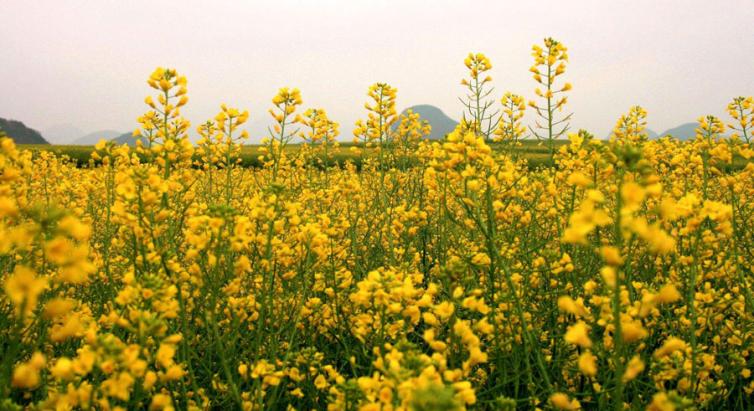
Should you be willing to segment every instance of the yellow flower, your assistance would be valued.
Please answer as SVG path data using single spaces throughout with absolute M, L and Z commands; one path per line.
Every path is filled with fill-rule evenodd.
M 489 266 L 491 262 L 490 258 L 487 254 L 483 253 L 476 253 L 472 258 L 472 264 L 478 265 L 481 266 Z
M 558 298 L 558 308 L 562 311 L 566 312 L 575 316 L 580 317 L 588 315 L 588 312 L 584 306 L 581 298 L 575 301 L 569 296 L 562 296 Z
M 584 188 L 588 187 L 592 185 L 592 180 L 582 173 L 578 172 L 575 172 L 568 176 L 567 182 L 569 185 L 576 186 Z
M 600 248 L 600 253 L 602 257 L 606 263 L 612 266 L 619 266 L 624 262 L 620 254 L 620 250 L 615 247 L 611 246 L 604 246 Z
M 76 314 L 72 314 L 65 317 L 60 323 L 53 325 L 50 331 L 50 339 L 55 342 L 59 342 L 79 335 L 85 330 L 84 325 L 81 320 L 80 315 Z
M 164 343 L 159 346 L 159 348 L 155 358 L 157 363 L 161 365 L 162 367 L 167 369 L 169 367 L 173 364 L 173 357 L 176 351 L 175 347 L 170 344 L 164 344 Z
M 675 411 L 676 407 L 665 392 L 661 392 L 654 395 L 652 401 L 647 408 L 647 411 Z
M 128 372 L 121 372 L 110 377 L 102 383 L 102 388 L 106 391 L 109 396 L 117 398 L 126 402 L 130 397 L 134 380 L 134 379 Z
M 143 383 L 144 389 L 149 390 L 153 387 L 157 380 L 157 374 L 153 371 L 148 371 L 145 375 Z
M 47 302 L 45 306 L 44 315 L 46 318 L 50 319 L 63 316 L 72 310 L 76 303 L 73 300 L 64 298 L 56 298 Z
M 51 371 L 52 375 L 56 378 L 64 380 L 67 380 L 72 378 L 74 374 L 73 363 L 70 359 L 65 357 L 60 357 L 56 362 Z
M 667 284 L 661 288 L 658 293 L 654 298 L 654 301 L 661 304 L 673 303 L 681 299 L 681 295 L 673 284 Z
M 91 227 L 88 225 L 83 223 L 78 219 L 74 217 L 69 215 L 61 219 L 58 223 L 58 229 L 64 231 L 73 238 L 78 241 L 84 241 L 89 239 L 91 232 Z
M 317 389 L 323 390 L 327 388 L 328 384 L 326 378 L 321 374 L 319 374 L 315 379 L 314 384 Z
M 585 375 L 591 377 L 597 375 L 597 357 L 593 355 L 590 351 L 585 351 L 579 356 L 578 363 L 579 370 Z
M 580 410 L 581 406 L 578 400 L 574 399 L 570 399 L 567 394 L 558 392 L 551 395 L 549 399 L 551 403 L 556 409 L 572 411 L 575 410 Z
M 634 355 L 628 363 L 622 377 L 622 382 L 626 383 L 636 378 L 644 369 L 645 365 L 638 355 Z
M 680 339 L 676 337 L 670 337 L 663 343 L 664 344 L 653 353 L 656 358 L 661 358 L 669 355 L 677 351 L 681 350 L 685 350 L 687 347 L 687 343 Z
M 172 400 L 170 396 L 165 394 L 155 394 L 152 398 L 152 400 L 149 407 L 150 411 L 157 411 L 162 410 L 167 411 L 171 411 L 174 409 L 172 405 Z
M 467 364 L 467 367 L 472 367 L 475 365 L 487 362 L 488 357 L 486 353 L 484 353 L 479 347 L 475 346 L 471 347 Z
M 38 370 L 27 364 L 20 364 L 14 369 L 12 379 L 12 385 L 18 388 L 31 389 L 36 387 L 39 383 L 40 379 Z
M 28 362 L 19 364 L 13 371 L 11 384 L 14 387 L 25 389 L 32 389 L 37 387 L 40 381 L 40 371 L 44 368 L 46 361 L 44 355 L 36 351 Z
M 617 272 L 614 267 L 606 266 L 600 269 L 600 275 L 607 286 L 611 288 L 615 287 L 617 276 Z
M 621 323 L 622 339 L 626 342 L 634 342 L 644 338 L 648 335 L 647 331 L 643 326 L 640 320 L 622 320 Z
M 623 207 L 624 209 L 633 211 L 638 209 L 643 201 L 645 197 L 646 193 L 645 189 L 638 184 L 634 182 L 628 182 L 622 185 L 621 192 L 621 196 L 623 203 Z
M 164 375 L 165 379 L 169 381 L 180 379 L 185 373 L 181 366 L 177 365 L 171 365 L 166 371 Z
M 59 236 L 45 243 L 45 247 L 46 257 L 52 262 L 59 265 L 63 265 L 69 262 L 71 257 L 71 252 L 73 248 L 73 244 L 69 239 Z
M 566 332 L 564 337 L 565 341 L 572 344 L 577 345 L 583 348 L 591 348 L 592 342 L 588 335 L 589 331 L 589 327 L 586 323 L 582 321 L 578 321 L 576 324 L 569 326 Z
M 14 217 L 18 214 L 18 209 L 15 201 L 11 198 L 2 196 L 4 197 L 0 197 L 0 218 L 7 217 Z
M 78 355 L 73 361 L 73 368 L 76 374 L 81 375 L 85 375 L 89 373 L 92 369 L 96 360 L 96 356 L 90 349 L 88 346 L 86 346 L 79 350 Z
M 33 270 L 27 267 L 18 264 L 11 275 L 6 281 L 4 287 L 5 292 L 16 307 L 17 314 L 23 308 L 26 315 L 30 314 L 36 307 L 39 295 L 47 288 L 47 280 L 42 277 L 37 277 Z
M 446 320 L 452 315 L 455 309 L 454 304 L 447 301 L 441 303 L 436 305 L 434 310 L 435 314 L 441 318 L 441 319 Z

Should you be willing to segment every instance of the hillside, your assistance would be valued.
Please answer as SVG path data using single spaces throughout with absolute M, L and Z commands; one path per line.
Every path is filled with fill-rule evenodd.
M 422 120 L 428 121 L 432 129 L 428 138 L 432 140 L 441 140 L 448 134 L 453 131 L 458 124 L 459 123 L 449 117 L 437 107 L 430 105 L 425 104 L 421 105 L 417 105 L 406 108 L 401 114 L 405 114 L 409 110 L 419 114 Z
M 0 117 L 0 130 L 3 130 L 12 140 L 18 144 L 49 144 L 42 136 L 39 132 L 26 126 L 23 122 L 12 120 L 7 120 Z
M 129 133 L 124 133 L 110 140 L 114 142 L 119 145 L 125 144 L 132 147 L 136 146 L 137 139 L 133 137 L 132 132 L 127 132 Z M 141 139 L 143 144 L 146 145 L 147 143 L 146 139 L 142 137 Z
M 100 130 L 77 138 L 70 143 L 72 145 L 93 145 L 97 143 L 100 139 L 109 140 L 120 137 L 123 133 L 118 131 L 112 130 Z
M 664 132 L 660 134 L 660 137 L 668 136 L 669 135 L 676 138 L 680 140 L 689 140 L 695 138 L 695 130 L 698 126 L 698 123 L 694 122 L 689 122 L 691 123 L 686 123 L 673 128 L 669 129 Z

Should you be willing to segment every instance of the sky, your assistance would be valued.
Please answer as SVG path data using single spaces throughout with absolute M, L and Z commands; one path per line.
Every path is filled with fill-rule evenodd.
M 464 91 L 459 81 L 468 74 L 462 61 L 469 52 L 483 52 L 491 59 L 495 100 L 508 90 L 533 99 L 536 85 L 528 70 L 532 63 L 531 47 L 550 35 L 568 46 L 570 63 L 564 78 L 573 84 L 567 109 L 573 112 L 572 129 L 584 128 L 599 136 L 607 135 L 620 115 L 637 103 L 647 109 L 649 127 L 659 132 L 711 113 L 726 119 L 725 106 L 734 96 L 754 94 L 754 2 L 750 0 L 650 0 L 430 1 L 327 1 L 155 1 L 0 0 L 0 117 L 17 119 L 42 132 L 67 124 L 87 133 L 105 129 L 130 131 L 137 127 L 137 117 L 148 110 L 143 98 L 152 92 L 145 81 L 157 65 L 174 68 L 187 77 L 189 102 L 182 112 L 195 126 L 215 116 L 221 103 L 251 111 L 251 136 L 257 141 L 269 121 L 271 100 L 281 86 L 300 88 L 305 108 L 324 108 L 341 126 L 343 137 L 350 139 L 354 121 L 365 116 L 366 92 L 371 83 L 386 82 L 398 88 L 397 109 L 419 104 L 433 104 L 457 120 L 464 109 L 458 99 Z M 526 113 L 525 122 L 533 123 L 533 113 Z

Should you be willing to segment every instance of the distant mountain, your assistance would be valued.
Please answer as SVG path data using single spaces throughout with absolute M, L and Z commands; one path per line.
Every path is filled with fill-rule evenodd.
M 75 140 L 85 134 L 85 132 L 75 126 L 68 124 L 60 124 L 48 128 L 42 131 L 42 135 L 50 142 L 53 144 L 70 144 Z
M 689 140 L 695 138 L 695 131 L 698 126 L 697 122 L 689 122 L 670 129 L 660 134 L 660 137 L 668 136 L 669 135 L 676 138 L 680 140 Z
M 16 144 L 49 144 L 42 136 L 39 132 L 26 126 L 25 124 L 19 121 L 0 118 L 0 130 L 4 131 Z
M 453 131 L 458 124 L 459 123 L 449 117 L 437 107 L 430 105 L 425 104 L 408 107 L 400 114 L 404 114 L 409 110 L 419 114 L 422 120 L 428 121 L 431 127 L 431 132 L 428 138 L 432 140 L 441 140 L 448 134 Z
M 109 140 L 117 138 L 124 133 L 112 130 L 101 130 L 77 138 L 68 144 L 75 145 L 94 145 L 102 139 Z
M 126 144 L 135 148 L 137 139 L 132 136 L 134 135 L 130 132 L 119 135 L 120 136 L 110 139 L 118 145 Z M 146 138 L 141 137 L 142 144 L 146 146 L 147 142 Z

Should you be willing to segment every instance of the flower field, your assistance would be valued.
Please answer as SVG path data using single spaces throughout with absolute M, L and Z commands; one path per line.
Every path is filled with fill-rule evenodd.
M 218 116 L 195 127 L 202 138 L 196 145 L 188 140 L 189 123 L 179 111 L 188 101 L 187 80 L 173 69 L 157 68 L 147 81 L 152 90 L 135 134 L 150 143 L 132 148 L 101 142 L 82 165 L 49 151 L 21 149 L 8 138 L 0 139 L 0 409 L 75 409 L 404 410 L 751 409 L 754 405 L 754 296 L 754 163 L 752 98 L 734 98 L 727 108 L 730 118 L 701 117 L 695 140 L 647 139 L 645 110 L 633 106 L 618 121 L 609 141 L 569 129 L 567 48 L 550 38 L 532 49 L 534 100 L 491 90 L 490 59 L 473 53 L 466 60 L 464 120 L 444 141 L 426 141 L 430 126 L 414 113 L 396 114 L 397 90 L 378 82 L 367 91 L 364 120 L 356 124 L 353 147 L 338 145 L 339 127 L 322 109 L 305 108 L 300 90 L 284 88 L 271 100 L 271 134 L 254 150 L 255 168 L 242 164 L 249 111 L 221 105 Z M 542 164 L 531 164 L 526 147 L 535 147 L 528 139 L 540 140 Z

